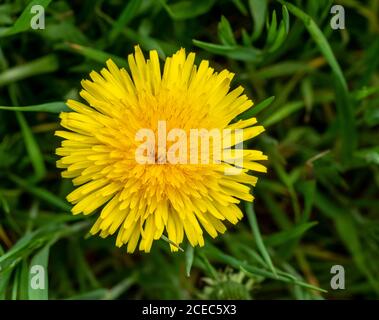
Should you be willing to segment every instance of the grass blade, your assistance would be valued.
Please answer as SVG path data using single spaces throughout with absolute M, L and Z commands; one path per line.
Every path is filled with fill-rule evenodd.
M 322 32 L 314 21 L 310 16 L 294 5 L 281 0 L 277 0 L 287 6 L 288 10 L 297 17 L 302 20 L 307 30 L 314 40 L 330 66 L 336 79 L 335 83 L 336 87 L 337 107 L 339 117 L 338 121 L 340 132 L 341 132 L 342 142 L 341 150 L 343 159 L 347 161 L 351 159 L 354 150 L 356 146 L 356 136 L 355 121 L 352 103 L 349 96 L 347 84 L 345 78 L 341 69 L 327 40 Z
M 54 55 L 48 55 L 43 57 L 27 63 L 20 65 L 14 67 L 6 70 L 0 74 L 0 87 L 6 85 L 19 81 L 32 76 L 53 72 L 57 70 L 59 66 L 57 57 Z
M 232 45 L 237 45 L 236 39 L 235 38 L 230 24 L 228 20 L 223 16 L 222 15 L 221 20 L 218 25 L 218 35 L 220 39 L 221 42 L 225 45 L 229 45 L 234 46 Z
M 248 119 L 257 115 L 258 114 L 267 107 L 275 100 L 275 96 L 270 96 L 272 97 L 267 98 L 256 105 L 254 105 L 249 109 L 237 118 L 240 119 Z
M 178 2 L 168 5 L 165 0 L 160 0 L 163 6 L 166 10 L 169 15 L 175 20 L 184 20 L 194 18 L 201 15 L 206 13 L 214 4 L 215 0 L 190 1 L 182 1 Z
M 70 212 L 71 208 L 71 206 L 65 201 L 45 189 L 41 188 L 31 185 L 26 181 L 14 175 L 9 175 L 10 179 L 26 191 L 45 201 L 58 209 L 62 210 L 66 212 Z
M 319 223 L 315 222 L 309 222 L 307 223 L 300 224 L 298 225 L 290 228 L 290 229 L 282 231 L 265 238 L 265 243 L 271 246 L 275 246 L 280 245 L 290 240 L 297 239 L 298 239 L 310 229 Z
M 30 26 L 30 21 L 32 17 L 31 8 L 35 5 L 39 5 L 46 9 L 49 4 L 50 4 L 51 0 L 31 0 L 24 10 L 20 16 L 12 26 L 3 30 L 1 30 L 0 35 L 0 37 L 2 37 L 14 35 L 25 31 L 32 30 Z
M 20 125 L 22 134 L 29 157 L 34 169 L 35 173 L 35 180 L 38 181 L 42 179 L 46 175 L 46 170 L 42 154 L 40 149 L 35 139 L 33 134 L 28 125 L 24 117 L 20 112 L 16 112 L 17 119 Z
M 288 103 L 281 107 L 281 108 L 266 119 L 262 121 L 262 123 L 265 127 L 269 127 L 291 115 L 292 113 L 297 111 L 304 107 L 304 102 L 302 101 L 293 101 Z
M 49 102 L 51 103 L 46 103 L 37 105 L 27 106 L 0 106 L 0 110 L 12 111 L 31 112 L 45 112 L 52 113 L 69 112 L 71 109 L 68 108 L 64 102 Z
M 69 50 L 79 54 L 91 60 L 104 64 L 108 59 L 112 59 L 119 67 L 127 67 L 127 64 L 126 59 L 122 58 L 106 52 L 77 44 L 73 43 L 67 43 L 60 45 L 56 48 L 67 50 Z
M 249 4 L 250 12 L 252 16 L 254 21 L 253 40 L 258 38 L 262 32 L 266 16 L 267 8 L 267 1 L 265 0 L 249 0 Z
M 136 14 L 141 5 L 142 1 L 138 0 L 132 0 L 127 3 L 127 4 L 117 20 L 114 23 L 109 35 L 110 40 L 113 42 L 121 32 L 124 27 L 128 25 L 128 24 L 133 18 Z
M 266 248 L 261 235 L 256 217 L 252 203 L 248 202 L 245 202 L 245 208 L 248 219 L 252 232 L 253 235 L 258 248 L 263 258 L 267 265 L 274 275 L 277 275 L 275 268 L 273 264 L 270 256 Z
M 30 300 L 48 300 L 48 262 L 49 258 L 50 244 L 49 244 L 44 247 L 36 254 L 34 256 L 31 261 L 29 271 L 29 277 L 28 296 Z M 38 281 L 33 280 L 33 277 L 38 277 L 39 275 L 44 279 L 39 279 L 37 288 L 32 286 Z M 35 267 L 39 269 L 35 269 L 44 273 L 42 274 L 34 273 L 32 272 Z M 42 284 L 40 281 L 42 280 Z
M 228 46 L 216 44 L 209 43 L 193 39 L 193 44 L 205 50 L 215 54 L 226 56 L 230 58 L 242 61 L 253 62 L 257 62 L 261 61 L 262 57 L 262 52 L 257 49 L 249 47 L 235 46 Z

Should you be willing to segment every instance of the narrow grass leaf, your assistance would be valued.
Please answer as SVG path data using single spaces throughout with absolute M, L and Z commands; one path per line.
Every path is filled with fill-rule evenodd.
M 289 241 L 290 240 L 298 239 L 310 229 L 316 225 L 317 225 L 317 222 L 310 222 L 306 223 L 300 224 L 290 228 L 291 229 L 284 230 L 277 233 L 269 236 L 265 238 L 265 242 L 266 244 L 274 247 L 280 245 Z
M 163 6 L 171 17 L 175 20 L 182 20 L 194 18 L 203 14 L 207 13 L 214 4 L 215 0 L 190 1 L 186 0 L 181 1 L 168 5 L 164 0 L 160 0 Z
M 237 43 L 233 33 L 233 31 L 229 22 L 223 15 L 221 18 L 221 20 L 218 25 L 218 35 L 220 39 L 221 42 L 225 45 L 229 45 L 234 46 L 232 45 L 237 45 Z
M 0 106 L 0 110 L 14 111 L 29 112 L 45 112 L 52 113 L 69 112 L 70 110 L 64 102 L 49 102 L 51 103 L 46 103 L 37 105 L 27 106 Z
M 271 105 L 271 103 L 275 100 L 275 96 L 270 96 L 272 97 L 267 98 L 256 105 L 254 105 L 249 109 L 241 115 L 236 118 L 238 119 L 248 119 L 255 116 L 265 109 L 266 108 Z
M 16 268 L 15 273 L 14 271 L 14 276 L 12 285 L 11 296 L 11 300 L 18 300 L 19 288 L 20 272 L 20 268 Z
M 29 300 L 48 300 L 48 264 L 49 258 L 50 244 L 44 246 L 40 251 L 35 254 L 31 261 L 29 269 L 29 281 L 28 292 Z
M 132 0 L 127 3 L 127 4 L 117 20 L 115 22 L 110 32 L 109 37 L 111 41 L 114 41 L 121 32 L 124 27 L 128 25 L 128 24 L 133 18 L 136 14 L 141 5 L 142 1 L 138 0 Z
M 302 281 L 298 279 L 295 280 L 292 275 L 288 276 L 281 274 L 275 274 L 270 271 L 252 266 L 243 261 L 240 260 L 223 252 L 208 242 L 205 247 L 201 250 L 205 253 L 210 257 L 218 261 L 229 265 L 244 272 L 248 275 L 252 275 L 253 278 L 260 277 L 267 278 L 293 284 L 299 285 L 310 289 L 317 290 L 323 292 L 327 291 L 316 286 L 311 285 Z
M 66 212 L 70 212 L 71 208 L 71 207 L 68 203 L 47 190 L 45 189 L 34 186 L 29 183 L 21 178 L 14 175 L 9 175 L 10 179 L 22 188 L 27 192 L 32 194 L 36 196 L 36 197 L 45 201 L 60 210 L 62 210 Z
M 245 208 L 248 219 L 252 232 L 254 238 L 258 249 L 267 265 L 274 275 L 276 275 L 276 271 L 272 262 L 271 258 L 265 245 L 261 235 L 256 217 L 252 203 L 249 202 L 245 202 Z
M 59 68 L 57 56 L 52 54 L 14 67 L 3 71 L 0 75 L 0 87 L 6 85 L 22 80 L 29 77 L 42 74 L 49 73 L 56 71 Z
M 245 5 L 242 1 L 243 0 L 232 0 L 234 4 L 243 15 L 246 16 L 249 14 L 247 9 Z
M 131 287 L 136 281 L 136 275 L 135 273 L 130 276 L 124 279 L 119 283 L 109 290 L 108 290 L 106 294 L 102 299 L 105 300 L 115 300 Z
M 285 24 L 285 30 L 287 34 L 289 32 L 290 24 L 290 19 L 288 10 L 286 6 L 284 5 L 282 5 L 282 10 L 283 20 Z
M 303 214 L 301 220 L 301 222 L 305 222 L 309 220 L 311 213 L 312 208 L 314 204 L 315 195 L 316 191 L 316 183 L 314 180 L 310 180 L 305 182 L 300 185 L 300 192 L 303 193 L 304 197 L 304 207 Z
M 277 20 L 276 11 L 274 10 L 272 14 L 271 22 L 268 25 L 268 32 L 266 40 L 266 45 L 269 46 L 274 42 L 275 37 L 277 33 Z
M 253 40 L 257 39 L 260 35 L 263 29 L 264 24 L 266 16 L 267 8 L 267 0 L 249 0 L 249 6 L 250 12 L 253 18 L 254 22 L 253 37 L 252 35 Z
M 353 108 L 349 95 L 346 81 L 342 71 L 327 40 L 322 32 L 311 17 L 296 6 L 281 0 L 277 0 L 284 5 L 286 5 L 289 11 L 303 21 L 306 28 L 314 40 L 330 66 L 336 79 L 335 83 L 336 89 L 336 101 L 339 118 L 339 128 L 341 132 L 342 140 L 342 155 L 344 160 L 347 161 L 351 158 L 353 152 L 356 146 L 356 135 L 355 122 Z
M 193 44 L 203 49 L 212 53 L 228 57 L 234 59 L 242 61 L 253 62 L 257 62 L 261 61 L 262 57 L 262 52 L 259 50 L 251 47 L 233 46 L 229 46 L 209 43 L 193 39 Z
M 277 31 L 275 39 L 270 47 L 269 46 L 268 52 L 270 52 L 270 53 L 275 51 L 282 45 L 286 38 L 287 33 L 286 33 L 284 20 L 283 22 L 282 20 Z
M 40 180 L 44 177 L 46 173 L 46 169 L 41 151 L 30 128 L 22 114 L 16 111 L 16 116 L 18 121 L 21 128 L 21 131 L 27 151 L 35 172 L 35 176 L 34 177 L 36 181 Z
M 76 295 L 72 296 L 66 300 L 98 300 L 102 299 L 107 296 L 108 291 L 107 289 L 101 288 L 102 289 L 97 289 L 83 293 Z
M 274 124 L 288 117 L 288 116 L 304 107 L 304 102 L 302 101 L 294 101 L 288 103 L 284 105 L 270 116 L 266 119 L 262 121 L 262 124 L 266 127 L 272 126 Z
M 12 273 L 12 270 L 4 271 L 0 268 L 0 300 L 5 300 L 6 296 L 6 289 Z M 0 257 L 5 253 L 0 244 Z
M 28 263 L 26 259 L 24 259 L 20 265 L 19 284 L 19 299 L 22 300 L 28 300 L 29 277 L 29 272 Z
M 80 231 L 89 226 L 89 222 L 79 222 L 74 224 L 68 225 L 61 223 L 51 223 L 37 229 L 29 233 L 24 234 L 6 253 L 0 256 L 0 275 L 9 270 L 11 270 L 32 253 L 39 248 L 48 243 L 51 245 L 59 238 Z
M 29 2 L 29 3 L 25 8 L 20 16 L 12 26 L 8 28 L 4 29 L 0 31 L 0 37 L 10 36 L 13 35 L 17 34 L 21 32 L 28 31 L 32 30 L 30 25 L 31 21 L 32 16 L 33 18 L 33 13 L 31 13 L 31 8 L 36 5 L 40 5 L 41 6 L 45 9 L 47 8 L 51 1 L 52 0 L 33 0 Z
M 104 64 L 108 59 L 112 59 L 119 67 L 127 67 L 126 59 L 122 59 L 122 58 L 106 52 L 77 44 L 73 43 L 64 43 L 66 44 L 59 45 L 58 48 L 60 49 L 69 50 L 79 54 L 91 60 Z

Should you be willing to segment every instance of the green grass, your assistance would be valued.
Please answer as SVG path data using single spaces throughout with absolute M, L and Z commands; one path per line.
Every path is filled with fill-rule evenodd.
M 330 23 L 332 1 L 216 0 L 70 1 L 66 0 L 38 1 L 5 0 L 0 3 L 0 299 L 75 299 L 160 298 L 164 299 L 225 298 L 279 299 L 377 299 L 379 294 L 379 5 L 377 1 L 339 0 L 346 10 L 346 30 L 331 30 Z M 266 128 L 266 132 L 250 144 L 268 155 L 268 173 L 260 176 L 253 205 L 241 204 L 245 214 L 243 221 L 215 240 L 208 238 L 204 248 L 192 248 L 185 242 L 178 253 L 172 255 L 164 238 L 154 244 L 151 254 L 127 254 L 125 248 L 114 248 L 114 240 L 87 236 L 94 217 L 71 216 L 65 197 L 73 187 L 70 181 L 61 179 L 54 152 L 59 143 L 53 132 L 59 127 L 58 113 L 67 108 L 63 102 L 69 98 L 79 99 L 80 82 L 92 70 L 99 70 L 110 57 L 121 66 L 127 66 L 126 57 L 137 43 L 145 50 L 156 49 L 163 60 L 181 47 L 197 52 L 197 59 L 209 59 L 216 70 L 228 69 L 236 74 L 234 85 L 242 84 L 256 105 L 240 118 L 255 116 Z M 41 291 L 29 290 L 30 267 L 37 264 L 47 267 L 48 288 Z M 31 30 L 30 25 L 30 6 L 37 3 L 46 6 L 46 30 Z M 337 264 L 345 266 L 346 290 L 330 289 L 331 267 Z

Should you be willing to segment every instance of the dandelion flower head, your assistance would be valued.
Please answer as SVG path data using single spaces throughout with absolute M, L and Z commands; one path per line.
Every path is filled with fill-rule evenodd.
M 165 121 L 167 132 L 176 127 L 187 133 L 193 128 L 229 130 L 243 129 L 243 141 L 249 140 L 264 131 L 264 127 L 256 125 L 256 118 L 235 121 L 236 117 L 251 107 L 253 102 L 243 93 L 244 89 L 240 86 L 232 90 L 230 86 L 234 74 L 226 70 L 217 72 L 203 59 L 197 67 L 194 53 L 187 54 L 183 48 L 167 59 L 161 69 L 157 51 L 151 50 L 147 59 L 137 45 L 135 53 L 128 56 L 129 72 L 117 66 L 112 60 L 107 60 L 106 67 L 99 72 L 90 72 L 90 80 L 83 80 L 80 95 L 87 103 L 70 100 L 66 103 L 72 111 L 60 113 L 61 124 L 66 130 L 58 130 L 55 134 L 63 139 L 56 153 L 60 158 L 57 162 L 57 167 L 64 169 L 61 176 L 72 179 L 75 188 L 66 198 L 73 205 L 72 214 L 98 214 L 97 219 L 90 232 L 105 237 L 116 233 L 116 245 L 120 247 L 125 244 L 128 252 L 133 252 L 138 245 L 140 251 L 149 252 L 154 241 L 165 235 L 169 239 L 171 251 L 176 251 L 186 237 L 192 246 L 203 246 L 206 232 L 213 238 L 225 232 L 227 224 L 236 224 L 243 216 L 239 204 L 241 200 L 252 201 L 251 189 L 258 180 L 250 171 L 265 172 L 266 168 L 256 161 L 268 159 L 263 153 L 256 150 L 244 149 L 239 153 L 232 151 L 218 163 L 177 164 L 160 162 L 156 151 L 154 163 L 138 163 L 135 156 L 137 148 L 141 145 L 141 141 L 136 141 L 136 134 L 142 128 L 148 128 L 157 134 L 159 122 Z M 237 169 L 232 160 L 243 158 L 241 169 L 234 174 L 225 174 L 226 169 Z M 175 142 L 169 140 L 163 149 L 169 149 Z

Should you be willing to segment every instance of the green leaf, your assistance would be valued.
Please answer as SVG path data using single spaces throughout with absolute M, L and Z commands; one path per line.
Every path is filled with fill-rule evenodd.
M 302 62 L 294 61 L 286 61 L 284 62 L 280 62 L 276 64 L 272 64 L 268 66 L 256 71 L 254 75 L 256 77 L 259 79 L 269 79 L 283 76 L 292 75 L 299 72 L 304 71 L 309 72 L 313 70 L 308 64 Z
M 18 240 L 16 244 L 2 256 L 0 256 L 0 274 L 7 271 L 12 269 L 32 252 L 36 249 L 43 245 L 44 241 L 47 241 L 46 236 L 50 235 L 53 238 L 54 234 L 60 228 L 56 225 L 54 226 L 50 225 L 39 229 L 30 233 L 26 234 Z
M 252 38 L 253 36 L 253 40 L 257 39 L 260 35 L 263 29 L 264 24 L 266 16 L 267 6 L 267 0 L 249 0 L 249 4 L 250 12 L 253 18 L 254 22 L 254 28 Z
M 20 112 L 16 112 L 17 119 L 20 125 L 22 134 L 24 141 L 25 146 L 27 150 L 29 157 L 34 169 L 35 173 L 34 179 L 37 181 L 41 180 L 46 174 L 46 170 L 43 157 L 40 149 L 35 139 L 33 134 L 28 125 L 24 117 Z
M 361 234 L 357 229 L 357 224 L 354 219 L 354 216 L 346 208 L 342 208 L 336 203 L 320 192 L 316 192 L 315 197 L 315 204 L 321 212 L 328 217 L 333 219 L 339 236 L 352 255 L 355 263 L 359 269 L 367 278 L 375 290 L 379 293 L 379 282 L 375 276 L 372 269 L 369 268 L 369 264 L 367 262 L 367 257 L 365 254 L 364 245 L 360 238 Z
M 61 223 L 54 223 L 46 224 L 42 227 L 24 235 L 4 254 L 0 256 L 0 273 L 1 277 L 7 271 L 12 269 L 25 258 L 29 256 L 34 251 L 47 243 L 51 244 L 59 238 L 63 236 L 71 234 L 88 227 L 88 221 L 80 222 L 70 225 L 66 225 Z
M 212 266 L 212 265 L 204 252 L 199 250 L 198 252 L 199 252 L 198 256 L 200 260 L 203 264 L 203 266 L 207 272 L 212 278 L 217 279 L 219 278 L 217 270 Z
M 361 240 L 356 224 L 351 216 L 345 214 L 344 216 L 340 216 L 339 218 L 335 220 L 336 226 L 337 231 L 345 245 L 348 249 L 352 255 L 355 263 L 361 271 L 367 278 L 375 290 L 379 293 L 379 281 L 377 277 L 373 272 L 377 272 L 377 269 L 371 270 L 367 262 L 364 249 L 364 245 Z
M 379 64 L 379 58 L 378 60 L 379 50 L 379 39 L 378 37 L 374 37 L 373 41 L 369 45 L 368 47 L 365 47 L 364 54 L 364 56 L 362 60 L 360 60 L 362 69 L 363 69 L 361 73 L 359 84 L 360 86 L 364 86 L 368 84 L 370 80 L 376 71 Z M 374 12 L 373 14 L 373 18 L 375 16 Z
M 11 295 L 11 300 L 17 300 L 19 292 L 19 288 L 20 274 L 20 269 L 16 269 L 15 272 L 12 286 Z
M 255 213 L 253 207 L 252 203 L 248 202 L 245 202 L 245 208 L 248 219 L 252 232 L 254 238 L 257 245 L 257 247 L 263 258 L 265 262 L 274 275 L 276 275 L 276 271 L 273 264 L 270 256 L 263 241 L 259 228 Z
M 274 41 L 267 52 L 271 52 L 269 53 L 276 51 L 284 42 L 286 38 L 285 24 L 283 20 L 282 20 L 279 26 L 279 28 L 276 34 L 276 37 Z
M 41 34 L 45 39 L 46 41 L 54 43 L 65 42 L 63 41 L 76 43 L 86 45 L 90 43 L 89 39 L 86 36 L 79 27 L 75 26 L 68 18 L 67 20 L 59 21 L 55 23 L 49 20 L 47 28 L 45 28 Z
M 127 4 L 124 9 L 115 23 L 114 23 L 109 35 L 110 40 L 113 42 L 121 32 L 124 27 L 127 26 L 130 21 L 134 18 L 142 2 L 141 0 L 132 0 L 127 3 Z
M 369 148 L 357 150 L 354 154 L 354 156 L 358 158 L 363 159 L 365 164 L 372 164 L 379 165 L 379 147 L 372 147 L 374 148 Z
M 168 5 L 164 0 L 160 0 L 163 6 L 171 17 L 175 20 L 182 20 L 194 18 L 203 14 L 207 13 L 214 4 L 215 0 L 190 1 L 182 1 L 178 2 Z
M 89 265 L 85 256 L 85 252 L 83 252 L 82 248 L 76 239 L 70 239 L 69 246 L 68 250 L 70 251 L 72 259 L 76 261 L 76 268 L 75 272 L 77 275 L 78 283 L 80 288 L 86 288 L 88 283 L 91 288 L 100 288 L 101 286 L 97 280 L 90 265 Z
M 29 77 L 42 74 L 49 73 L 56 71 L 59 67 L 58 62 L 56 55 L 48 55 L 41 58 L 14 67 L 6 70 L 0 74 L 0 87 L 6 85 L 19 81 Z
M 19 284 L 19 297 L 17 297 L 21 300 L 28 300 L 29 277 L 29 275 L 28 263 L 25 258 L 20 265 Z
M 62 210 L 66 212 L 70 212 L 71 208 L 71 206 L 65 201 L 58 197 L 54 194 L 45 189 L 37 187 L 32 185 L 28 182 L 14 175 L 9 175 L 10 179 L 26 191 L 43 200 L 57 208 L 57 209 Z
M 237 248 L 248 255 L 251 260 L 253 264 L 258 264 L 263 267 L 266 268 L 267 268 L 267 264 L 263 259 L 261 255 L 256 251 L 248 244 L 248 245 L 242 243 L 238 243 L 233 247 Z
M 315 197 L 315 204 L 321 212 L 330 218 L 334 219 L 335 224 L 338 234 L 352 255 L 357 266 L 366 277 L 378 293 L 379 291 L 379 283 L 373 274 L 372 270 L 370 270 L 364 253 L 364 247 L 359 235 L 356 224 L 350 212 L 334 203 L 334 202 L 320 192 L 316 192 Z
M 261 61 L 262 57 L 262 53 L 260 50 L 253 48 L 238 46 L 228 46 L 209 43 L 193 39 L 193 44 L 203 49 L 212 53 L 221 55 L 226 56 L 232 59 L 241 60 L 239 61 L 257 62 Z
M 244 28 L 241 30 L 242 40 L 243 46 L 247 47 L 251 46 L 251 44 L 252 40 L 250 36 Z
M 276 96 L 272 96 L 268 98 L 267 98 L 256 105 L 254 105 L 249 109 L 239 116 L 238 115 L 237 119 L 247 119 L 251 118 L 255 116 L 265 109 L 267 107 L 274 101 L 275 97 Z
M 127 63 L 125 59 L 103 51 L 89 47 L 88 47 L 73 43 L 67 43 L 60 45 L 56 48 L 67 50 L 69 50 L 79 54 L 91 60 L 104 64 L 108 59 L 112 59 L 119 67 L 127 67 Z
M 248 15 L 248 11 L 245 6 L 245 4 L 241 1 L 243 0 L 232 0 L 234 4 L 243 15 L 246 16 Z
M 136 280 L 136 273 L 133 273 L 132 275 L 124 279 L 119 283 L 106 292 L 106 295 L 102 298 L 105 300 L 112 300 L 116 299 L 126 291 L 133 285 L 135 284 Z
M 7 270 L 9 271 L 1 272 L 0 275 L 0 300 L 5 300 L 6 298 L 6 289 L 10 279 L 11 278 L 12 270 Z
M 343 160 L 348 161 L 351 159 L 353 151 L 356 147 L 356 137 L 355 120 L 351 100 L 349 96 L 347 84 L 345 78 L 341 69 L 327 40 L 322 32 L 314 21 L 310 16 L 294 5 L 281 0 L 277 0 L 284 5 L 286 5 L 289 11 L 303 21 L 306 28 L 319 48 L 319 49 L 329 64 L 333 72 L 335 78 L 336 94 L 339 98 L 336 102 L 339 119 L 339 129 L 341 133 L 342 141 L 341 149 Z
M 364 87 L 358 90 L 357 90 L 353 93 L 353 97 L 357 100 L 362 100 L 370 96 L 379 92 L 379 87 L 378 85 L 376 86 L 368 87 Z
M 104 298 L 105 297 L 106 297 L 108 290 L 103 288 L 99 288 L 101 289 L 96 289 L 91 291 L 72 296 L 66 300 L 99 300 Z
M 320 288 L 309 284 L 302 281 L 293 276 L 277 272 L 277 275 L 269 271 L 248 264 L 244 261 L 237 259 L 232 256 L 226 254 L 214 246 L 210 243 L 207 243 L 202 250 L 202 254 L 206 253 L 209 257 L 243 271 L 248 275 L 254 278 L 259 277 L 263 277 L 294 284 L 310 289 L 317 290 L 322 292 L 326 292 L 326 290 Z
M 289 26 L 290 22 L 290 19 L 288 10 L 286 6 L 284 5 L 282 5 L 282 11 L 283 19 L 285 26 L 285 30 L 288 35 L 290 24 Z
M 275 36 L 277 33 L 277 20 L 276 11 L 274 10 L 272 14 L 271 24 L 268 24 L 268 34 L 266 40 L 266 45 L 269 46 L 272 44 L 275 38 Z
M 165 50 L 163 50 L 164 45 L 168 46 L 167 45 L 167 44 L 152 37 L 136 32 L 130 28 L 127 28 L 123 30 L 123 35 L 124 35 L 129 39 L 135 43 L 139 43 L 144 50 L 157 50 L 158 53 L 161 58 L 164 59 L 166 58 Z M 176 50 L 177 48 L 176 46 L 172 46 L 176 49 L 172 50 L 171 45 L 169 51 L 172 51 Z
M 294 101 L 288 103 L 284 105 L 261 123 L 266 127 L 268 127 L 284 119 L 293 113 L 299 110 L 304 107 L 304 102 L 302 101 Z
M 371 127 L 375 126 L 379 124 L 379 108 L 369 108 L 365 110 L 364 115 L 364 120 L 367 125 Z
M 313 180 L 309 180 L 311 181 L 306 181 L 300 184 L 300 192 L 302 192 L 304 196 L 304 207 L 303 214 L 301 220 L 303 222 L 305 222 L 309 220 L 311 213 L 312 208 L 314 204 L 314 200 L 316 191 L 316 182 Z
M 6 289 L 12 273 L 12 270 L 2 271 L 0 268 L 0 300 L 5 300 L 6 296 Z M 0 258 L 4 253 L 4 252 L 0 244 Z
M 50 244 L 44 246 L 40 251 L 35 254 L 31 261 L 29 269 L 29 278 L 28 295 L 30 300 L 48 300 L 48 262 L 49 258 Z M 33 278 L 36 277 L 38 278 L 40 275 L 44 279 L 38 279 L 44 283 L 39 282 L 39 288 L 33 288 L 32 285 L 37 281 L 33 281 Z M 33 268 L 38 267 L 37 272 L 32 273 Z M 39 274 L 40 271 L 44 273 Z
M 0 31 L 0 37 L 3 37 L 17 34 L 21 32 L 33 30 L 32 29 L 30 25 L 30 22 L 33 16 L 31 12 L 31 8 L 35 5 L 41 5 L 46 10 L 51 1 L 52 0 L 31 0 L 24 10 L 20 16 L 12 26 L 8 28 L 4 29 Z
M 64 102 L 49 102 L 51 103 L 46 103 L 37 105 L 27 106 L 0 106 L 0 110 L 14 111 L 29 112 L 45 112 L 54 113 L 67 112 L 71 111 Z
M 289 241 L 290 240 L 298 239 L 304 234 L 311 228 L 318 224 L 316 223 L 318 222 L 310 222 L 306 223 L 300 224 L 290 228 L 291 229 L 284 230 L 269 236 L 265 238 L 265 240 L 266 244 L 274 247 L 280 245 Z
M 222 15 L 221 20 L 218 25 L 218 35 L 220 39 L 221 42 L 225 45 L 231 45 L 229 46 L 237 45 L 237 43 L 233 33 L 232 29 L 228 20 L 223 16 Z

